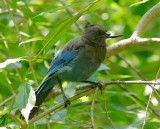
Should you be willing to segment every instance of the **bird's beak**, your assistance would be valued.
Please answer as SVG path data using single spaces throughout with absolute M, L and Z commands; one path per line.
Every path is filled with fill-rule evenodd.
M 107 32 L 106 32 L 105 36 L 107 37 L 105 38 L 115 38 L 123 36 L 124 35 L 121 35 L 111 36 L 111 33 Z

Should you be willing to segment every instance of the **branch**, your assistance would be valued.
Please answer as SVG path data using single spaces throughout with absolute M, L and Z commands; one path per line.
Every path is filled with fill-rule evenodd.
M 82 30 L 81 25 L 80 27 L 77 21 L 76 20 L 75 24 L 78 29 L 79 29 L 79 31 L 83 32 L 83 28 Z M 71 17 L 73 17 L 73 15 L 69 8 L 66 8 L 66 10 Z M 64 0 L 60 0 L 61 3 L 65 6 L 66 6 L 66 4 Z
M 23 123 L 15 116 L 11 114 L 9 114 L 9 117 L 13 118 L 21 127 L 23 129 L 25 129 L 25 123 L 23 126 Z
M 154 18 L 160 15 L 160 1 L 158 4 L 153 7 L 147 12 L 144 15 L 139 22 L 132 35 L 130 38 L 122 40 L 112 45 L 107 47 L 107 52 L 106 57 L 109 57 L 118 53 L 122 51 L 127 49 L 132 48 L 135 46 L 147 43 L 160 43 L 160 38 L 142 38 L 140 37 L 144 31 L 147 26 L 153 19 Z
M 157 82 L 151 81 L 112 81 L 110 82 L 104 82 L 103 85 L 105 87 L 112 84 L 141 84 L 160 85 L 160 83 L 158 80 Z M 64 107 L 65 103 L 63 102 L 60 103 L 45 111 L 37 116 L 30 120 L 28 124 L 30 124 L 28 125 L 32 124 L 44 116 L 45 116 L 50 113 L 54 111 L 63 107 Z M 94 92 L 95 89 L 91 88 L 93 89 L 90 89 L 81 93 L 78 94 L 74 96 L 69 99 L 70 101 L 71 102 L 78 99 L 83 96 L 86 96 Z M 87 87 L 92 87 L 92 85 L 91 84 L 83 86 L 83 88 L 85 87 L 89 88 Z M 24 125 L 27 127 L 27 124 Z M 79 89 L 81 89 L 80 87 Z
M 4 105 L 15 97 L 15 94 L 14 94 L 2 102 L 0 103 L 0 107 Z
M 109 115 L 108 112 L 106 104 L 106 101 L 104 91 L 103 92 L 104 105 L 106 113 L 108 119 L 112 125 L 114 129 L 116 129 L 116 128 Z
M 152 97 L 153 91 L 153 89 L 150 94 L 149 98 L 146 109 L 146 112 L 143 125 L 142 128 L 143 129 L 144 129 L 144 128 L 146 124 L 147 114 L 150 102 Z M 157 81 L 160 71 L 160 66 L 159 68 L 155 79 L 155 83 Z M 155 86 L 155 85 L 154 84 L 154 86 Z
M 11 11 L 6 1 L 7 0 L 3 0 L 4 5 L 7 9 L 11 18 L 13 22 L 15 27 L 18 34 L 19 41 L 22 42 L 22 37 L 20 33 L 20 31 L 17 24 L 12 12 Z M 35 82 L 36 86 L 38 86 L 38 82 L 34 71 L 33 66 L 32 67 L 30 60 L 29 62 L 29 66 L 31 67 L 31 71 L 33 76 L 33 78 Z M 27 49 L 25 45 L 26 44 L 22 44 L 23 48 L 25 52 L 26 53 L 27 53 Z M 23 79 L 23 81 L 24 81 L 24 80 Z
M 91 107 L 91 120 L 92 128 L 95 129 L 96 129 L 94 121 L 94 110 L 96 98 L 97 93 L 98 89 L 98 87 L 96 87 L 94 91 L 92 102 Z
M 28 124 L 30 124 L 28 125 L 32 124 L 44 116 L 54 111 L 63 107 L 64 107 L 65 103 L 63 102 L 60 103 L 54 106 L 46 111 L 42 113 L 30 120 Z M 94 92 L 94 89 L 90 89 L 90 90 L 85 91 L 76 95 L 68 100 L 70 100 L 70 102 L 71 102 L 80 98 L 84 96 L 86 96 Z M 27 127 L 26 123 L 25 126 Z
M 144 14 L 144 15 L 139 22 L 133 33 L 131 37 L 141 37 L 142 34 L 146 28 L 149 23 L 156 17 L 160 15 L 160 2 L 157 4 Z

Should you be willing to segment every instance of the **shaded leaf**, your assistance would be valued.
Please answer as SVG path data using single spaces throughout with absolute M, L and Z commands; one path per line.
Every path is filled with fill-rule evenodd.
M 58 121 L 65 121 L 65 120 L 67 114 L 67 110 L 65 109 L 63 109 L 58 111 L 50 117 L 51 120 Z
M 124 107 L 120 105 L 114 104 L 106 104 L 109 106 L 117 110 L 124 112 L 136 114 L 134 113 L 137 113 L 132 110 L 127 109 Z
M 76 90 L 76 83 L 70 83 L 64 88 L 64 92 L 67 98 L 71 97 L 75 92 Z M 57 104 L 61 102 L 63 102 L 63 98 L 62 94 L 54 99 L 54 103 Z
M 103 64 L 101 64 L 97 71 L 107 70 L 111 69 L 110 68 Z
M 35 98 L 35 93 L 29 82 L 25 82 L 21 84 L 20 83 L 20 87 L 19 85 L 17 96 L 16 94 L 15 104 L 20 110 L 26 121 L 28 122 L 28 120 L 29 114 L 32 109 L 35 105 L 36 97 Z
M 6 114 L 0 117 L 0 127 L 5 126 L 7 122 L 7 114 Z
M 91 105 L 91 101 L 87 102 L 83 102 L 75 104 L 73 104 L 67 107 L 67 109 L 81 109 L 87 107 L 85 106 L 90 106 Z

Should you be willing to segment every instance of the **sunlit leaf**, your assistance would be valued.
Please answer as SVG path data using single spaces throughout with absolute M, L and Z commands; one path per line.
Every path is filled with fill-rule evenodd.
M 3 115 L 10 112 L 11 110 L 15 109 L 15 107 L 13 108 L 4 109 L 4 110 L 0 112 L 0 115 Z
M 53 8 L 53 5 L 52 8 L 54 9 L 49 9 L 48 11 L 43 11 L 42 13 L 42 11 L 38 14 L 32 17 L 34 18 L 31 19 L 37 18 L 35 17 L 41 16 L 47 13 L 51 13 L 55 12 L 59 10 L 65 9 L 69 7 L 73 7 L 87 5 L 91 3 L 76 3 L 74 4 L 68 5 L 55 8 Z
M 101 6 L 103 1 L 104 3 L 104 0 L 98 0 L 94 2 L 93 2 L 85 9 L 81 11 L 77 14 L 74 16 L 63 22 L 59 25 L 50 31 L 46 37 L 44 41 L 45 45 L 46 44 L 43 48 L 42 50 L 45 49 L 46 51 L 47 52 L 53 44 L 54 44 L 59 40 L 61 36 L 65 34 L 65 32 L 67 29 L 68 28 L 75 22 L 77 21 L 79 17 L 88 11 L 91 11 L 89 12 L 93 11 L 98 8 L 100 4 Z
M 129 75 L 108 75 L 104 74 L 102 75 L 101 75 L 96 76 L 100 79 L 118 79 L 131 78 L 133 76 Z
M 34 37 L 36 38 L 32 38 L 25 41 L 20 42 L 19 45 L 20 46 L 23 44 L 36 41 L 43 40 L 44 40 L 44 37 Z
M 26 59 L 22 58 L 16 58 L 14 59 L 8 59 L 5 61 L 6 62 L 0 63 L 0 72 L 1 72 L 10 64 L 19 62 Z
M 135 3 L 131 5 L 130 6 L 130 7 L 135 6 L 137 6 L 144 3 L 148 2 L 150 0 L 142 0 L 142 1 Z

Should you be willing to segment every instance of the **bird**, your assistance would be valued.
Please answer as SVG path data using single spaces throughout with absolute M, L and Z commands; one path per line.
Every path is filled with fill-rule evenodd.
M 87 80 L 98 68 L 101 64 L 105 58 L 106 52 L 106 41 L 105 43 L 106 38 L 116 38 L 121 36 L 123 35 L 111 36 L 111 35 L 104 27 L 98 24 L 94 24 L 89 22 L 86 22 L 85 29 L 82 34 L 78 37 L 71 40 L 63 46 L 59 53 L 56 56 L 52 61 L 49 69 L 46 75 L 41 83 L 35 92 L 36 97 L 36 101 L 35 105 L 31 111 L 29 115 L 29 119 L 33 118 L 37 113 L 40 107 L 40 106 L 45 100 L 48 95 L 52 90 L 52 88 L 58 84 L 59 84 L 63 97 L 63 99 L 65 103 L 65 107 L 70 104 L 70 103 L 69 99 L 65 96 L 62 86 L 62 82 L 64 81 L 75 82 L 88 82 Z M 23 118 L 22 114 L 20 118 Z

